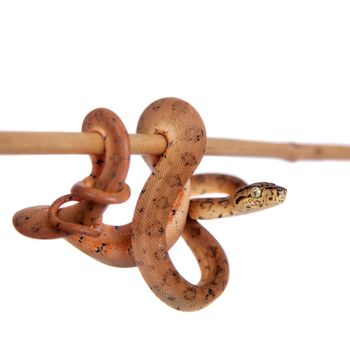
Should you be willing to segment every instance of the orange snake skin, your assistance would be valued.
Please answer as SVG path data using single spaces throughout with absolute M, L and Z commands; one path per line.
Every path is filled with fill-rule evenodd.
M 39 239 L 63 238 L 88 255 L 103 263 L 118 267 L 128 267 L 137 266 L 150 289 L 164 302 L 177 310 L 194 311 L 207 306 L 223 292 L 227 284 L 229 273 L 227 258 L 221 246 L 203 226 L 196 221 L 250 213 L 278 205 L 285 200 L 287 190 L 274 184 L 262 182 L 249 185 L 237 177 L 221 174 L 205 174 L 193 175 L 204 154 L 206 146 L 206 134 L 203 122 L 197 111 L 185 101 L 174 98 L 166 98 L 154 102 L 142 113 L 136 132 L 144 134 L 161 134 L 167 139 L 168 147 L 162 156 L 143 155 L 152 172 L 140 194 L 131 223 L 120 226 L 102 224 L 103 213 L 108 205 L 126 202 L 130 195 L 130 190 L 125 181 L 129 169 L 130 153 L 129 136 L 119 117 L 110 110 L 101 108 L 90 112 L 84 120 L 82 131 L 87 132 L 99 132 L 105 141 L 105 154 L 91 157 L 92 169 L 90 176 L 72 186 L 71 194 L 60 197 L 50 206 L 37 206 L 24 209 L 14 215 L 13 222 L 16 229 L 26 236 Z M 196 257 L 202 275 L 198 284 L 192 284 L 181 276 L 169 257 L 168 251 L 181 235 Z M 196 196 L 213 193 L 225 193 L 227 197 L 192 198 Z M 68 201 L 79 201 L 70 207 L 59 208 Z

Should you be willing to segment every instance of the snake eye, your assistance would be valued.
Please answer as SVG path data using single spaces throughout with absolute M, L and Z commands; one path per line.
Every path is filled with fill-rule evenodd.
M 257 198 L 261 197 L 262 192 L 260 188 L 261 187 L 255 186 L 253 187 L 252 187 L 251 191 L 251 195 L 253 198 Z

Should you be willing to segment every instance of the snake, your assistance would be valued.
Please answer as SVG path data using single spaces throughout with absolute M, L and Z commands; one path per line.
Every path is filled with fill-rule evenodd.
M 144 155 L 146 163 L 152 164 L 153 170 L 141 192 L 136 205 L 132 222 L 131 244 L 135 261 L 144 279 L 154 294 L 165 303 L 176 310 L 191 311 L 202 309 L 222 294 L 227 284 L 229 271 L 227 259 L 224 250 L 211 234 L 195 219 L 219 217 L 252 212 L 274 206 L 283 202 L 287 191 L 281 187 L 268 183 L 256 183 L 248 186 L 242 181 L 235 179 L 234 183 L 242 186 L 230 197 L 214 199 L 194 199 L 182 235 L 197 259 L 201 273 L 200 281 L 196 284 L 190 283 L 178 272 L 169 255 L 166 239 L 166 223 L 174 203 L 184 184 L 188 183 L 204 154 L 206 146 L 206 134 L 204 125 L 198 112 L 187 102 L 174 98 L 167 98 L 156 101 L 146 108 L 139 120 L 137 128 L 138 133 L 163 135 L 167 140 L 167 148 L 161 156 Z M 204 193 L 200 185 L 206 178 L 207 192 L 218 184 L 217 179 L 218 175 L 197 177 L 197 189 L 192 194 Z M 221 190 L 232 195 L 231 191 L 227 186 Z M 226 185 L 229 178 L 222 177 Z M 213 211 L 214 207 L 221 210 Z
M 152 171 L 151 176 L 141 191 L 132 222 L 121 226 L 102 224 L 101 216 L 107 204 L 124 202 L 129 195 L 129 188 L 124 182 L 129 166 L 130 153 L 126 130 L 120 127 L 121 120 L 110 111 L 105 109 L 89 114 L 83 125 L 83 131 L 98 132 L 103 136 L 107 151 L 117 147 L 118 157 L 108 156 L 92 156 L 93 169 L 91 175 L 74 186 L 71 195 L 61 197 L 50 206 L 39 206 L 24 209 L 16 214 L 13 221 L 17 230 L 29 237 L 46 239 L 63 237 L 80 250 L 103 263 L 120 267 L 138 266 L 146 282 L 161 300 L 178 310 L 191 311 L 202 308 L 217 298 L 223 291 L 227 283 L 229 270 L 226 256 L 218 241 L 196 220 L 205 220 L 249 213 L 272 207 L 283 202 L 287 190 L 274 184 L 262 182 L 249 185 L 238 177 L 220 174 L 193 174 L 204 153 L 206 145 L 206 137 L 204 125 L 197 111 L 185 101 L 172 98 L 167 98 L 155 102 L 149 106 L 141 116 L 137 129 L 137 133 L 162 134 L 168 141 L 167 151 L 161 156 L 147 155 L 143 156 Z M 191 284 L 182 277 L 173 265 L 167 252 L 181 235 L 196 256 L 201 272 L 201 281 L 196 285 Z M 63 209 L 58 209 L 65 201 L 76 200 L 80 197 L 86 198 L 80 203 Z M 214 193 L 225 193 L 226 197 L 217 197 L 195 198 L 199 195 Z M 109 134 L 103 128 L 107 126 L 112 127 L 118 125 L 118 129 Z M 70 227 L 63 225 L 70 221 L 77 221 L 77 215 L 83 225 L 73 222 Z M 114 160 L 112 170 L 108 168 L 108 159 Z M 109 118 L 113 118 L 113 123 L 108 123 Z M 120 194 L 115 197 L 113 190 Z

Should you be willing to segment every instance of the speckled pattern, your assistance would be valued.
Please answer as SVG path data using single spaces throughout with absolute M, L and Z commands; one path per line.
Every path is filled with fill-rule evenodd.
M 287 190 L 282 187 L 271 183 L 261 182 L 248 185 L 241 179 L 233 176 L 221 174 L 209 174 L 194 175 L 191 179 L 191 200 L 188 214 L 190 218 L 203 220 L 220 218 L 234 215 L 238 215 L 250 213 L 273 207 L 281 203 L 285 200 Z M 193 199 L 192 196 L 207 194 L 209 193 L 224 193 L 228 195 L 227 197 L 202 198 Z
M 204 125 L 197 111 L 189 104 L 184 101 L 173 98 L 166 98 L 152 103 L 143 113 L 138 124 L 137 132 L 151 134 L 156 133 L 164 135 L 167 139 L 168 146 L 164 154 L 159 159 L 153 159 L 154 170 L 146 183 L 136 205 L 132 226 L 132 245 L 136 263 L 152 291 L 164 302 L 177 310 L 194 311 L 202 308 L 214 301 L 224 290 L 228 280 L 228 264 L 224 251 L 215 239 L 196 221 L 188 219 L 183 232 L 183 236 L 196 257 L 201 270 L 201 281 L 196 285 L 190 283 L 181 276 L 173 264 L 169 256 L 166 241 L 166 222 L 175 200 L 184 185 L 189 179 L 203 157 L 206 146 L 206 134 Z M 152 159 L 147 157 L 147 161 L 152 163 Z
M 74 185 L 72 189 L 72 194 L 61 197 L 51 206 L 37 206 L 24 209 L 14 214 L 13 223 L 16 229 L 23 234 L 32 238 L 49 239 L 64 237 L 68 241 L 89 255 L 99 260 L 105 260 L 104 262 L 114 261 L 114 253 L 110 258 L 109 251 L 114 252 L 114 246 L 127 249 L 123 232 L 127 230 L 130 243 L 130 225 L 124 229 L 119 230 L 119 226 L 108 226 L 101 223 L 103 213 L 108 204 L 123 202 L 130 196 L 130 189 L 125 183 L 130 161 L 130 149 L 128 133 L 119 117 L 108 109 L 100 108 L 89 113 L 84 120 L 82 130 L 86 132 L 97 132 L 102 135 L 105 145 L 105 155 L 91 156 L 92 170 L 88 177 Z M 58 208 L 63 202 L 77 199 L 82 199 L 79 203 L 60 209 Z
M 74 185 L 71 194 L 60 197 L 50 206 L 39 206 L 23 209 L 15 214 L 13 220 L 15 228 L 21 233 L 31 238 L 44 239 L 64 238 L 73 245 L 88 255 L 101 262 L 110 265 L 120 267 L 131 267 L 136 266 L 131 247 L 131 224 L 121 225 L 107 225 L 102 223 L 102 215 L 107 205 L 111 203 L 118 203 L 127 199 L 129 195 L 129 187 L 125 184 L 125 180 L 129 166 L 130 152 L 128 134 L 120 119 L 112 112 L 106 109 L 97 109 L 88 114 L 84 121 L 82 131 L 87 132 L 98 132 L 103 136 L 105 144 L 105 155 L 97 156 L 91 156 L 92 166 L 92 172 L 88 177 Z M 187 184 L 179 194 L 169 215 L 167 225 L 167 243 L 170 248 L 177 240 L 181 234 L 185 225 L 189 202 L 189 187 Z M 59 208 L 65 201 L 78 200 L 84 198 L 77 204 L 60 209 Z M 176 183 L 177 179 L 175 177 L 172 182 Z
M 166 98 L 155 102 L 146 109 L 139 120 L 137 132 L 147 134 L 161 134 L 165 136 L 169 145 L 162 156 L 143 155 L 151 170 L 151 174 L 141 192 L 137 202 L 132 223 L 120 226 L 106 225 L 102 223 L 102 215 L 108 205 L 125 202 L 129 197 L 131 191 L 125 182 L 129 166 L 130 156 L 129 138 L 126 130 L 120 119 L 113 112 L 102 108 L 93 111 L 84 119 L 83 132 L 99 132 L 105 141 L 105 154 L 100 156 L 91 156 L 92 164 L 92 172 L 88 177 L 73 186 L 70 194 L 60 197 L 50 206 L 39 206 L 23 209 L 14 215 L 13 222 L 16 229 L 26 236 L 41 239 L 63 238 L 85 253 L 103 263 L 120 267 L 138 266 L 144 278 L 154 293 L 164 302 L 175 309 L 185 311 L 195 311 L 208 305 L 222 294 L 227 284 L 229 273 L 228 263 L 223 249 L 208 231 L 194 219 L 210 219 L 233 215 L 249 213 L 271 207 L 283 202 L 286 195 L 286 189 L 270 183 L 256 183 L 249 185 L 239 178 L 221 174 L 204 174 L 192 176 L 203 156 L 206 146 L 206 133 L 202 120 L 194 108 L 186 102 L 176 98 Z M 201 272 L 200 282 L 195 285 L 185 280 L 179 273 L 171 261 L 168 251 L 181 234 L 197 259 Z M 218 198 L 195 198 L 190 201 L 190 196 L 213 193 L 226 193 L 228 197 Z M 78 203 L 64 208 L 60 208 L 64 202 L 78 201 Z

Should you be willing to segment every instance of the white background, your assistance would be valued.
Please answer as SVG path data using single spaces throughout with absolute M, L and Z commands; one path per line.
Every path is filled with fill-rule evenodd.
M 0 1 L 0 130 L 79 131 L 84 117 L 92 108 L 105 107 L 114 110 L 123 120 L 130 133 L 135 132 L 138 117 L 148 104 L 161 97 L 174 96 L 187 100 L 201 113 L 209 136 L 276 141 L 350 143 L 348 123 L 350 112 L 350 8 L 347 1 L 112 1 L 32 1 Z M 205 222 L 206 226 L 222 244 L 228 256 L 231 268 L 230 281 L 225 293 L 209 307 L 197 313 L 180 313 L 162 304 L 149 290 L 137 269 L 118 269 L 103 265 L 86 256 L 63 240 L 39 241 L 28 239 L 15 231 L 11 223 L 12 215 L 22 207 L 51 203 L 55 198 L 68 192 L 72 184 L 86 176 L 91 171 L 88 156 L 1 156 L 0 247 L 0 349 L 58 349 L 67 348 L 102 349 L 133 348 L 174 349 L 194 347 L 198 349 L 222 348 L 245 349 L 350 349 L 350 269 L 349 188 L 350 162 L 290 162 L 268 159 L 205 157 L 197 172 L 214 171 L 237 175 L 249 181 L 272 181 L 289 188 L 288 199 L 283 206 L 252 215 Z M 104 221 L 118 225 L 130 221 L 137 196 L 150 171 L 140 157 L 133 156 L 128 181 L 134 191 L 129 203 L 108 210 Z M 198 268 L 185 244 L 178 244 L 171 253 L 181 272 L 193 282 L 198 276 Z

